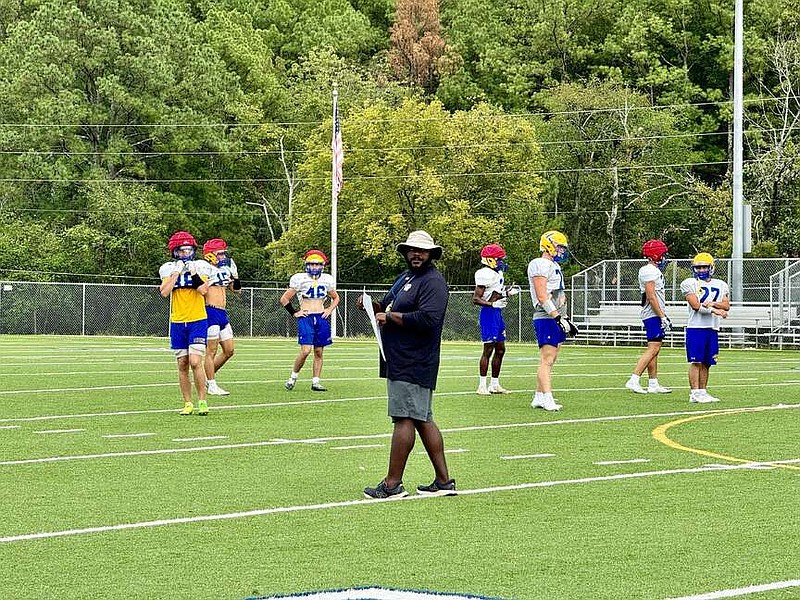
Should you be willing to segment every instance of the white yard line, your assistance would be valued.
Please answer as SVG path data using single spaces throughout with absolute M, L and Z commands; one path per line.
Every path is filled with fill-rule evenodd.
M 106 438 L 137 438 L 153 436 L 158 435 L 155 433 L 129 433 L 127 434 L 110 434 L 100 436 Z
M 74 433 L 86 431 L 85 429 L 81 428 L 74 429 L 70 429 L 48 430 L 41 430 L 35 431 L 32 433 L 41 434 L 55 434 Z
M 723 598 L 728 598 L 752 594 L 796 587 L 800 587 L 800 579 L 758 585 L 754 585 L 741 588 L 717 591 L 697 595 L 685 596 L 678 598 L 673 598 L 669 600 L 715 600 Z
M 391 502 L 413 501 L 432 498 L 431 496 L 411 495 L 399 499 L 355 500 L 306 505 L 266 508 L 247 511 L 166 519 L 64 530 L 23 534 L 0 537 L 0 543 L 10 543 L 29 540 L 63 537 L 132 529 L 138 529 L 189 523 L 228 520 L 270 515 L 339 508 Z M 525 483 L 457 491 L 459 496 L 464 496 L 539 488 L 613 481 L 683 474 L 716 473 L 745 469 L 747 465 L 732 465 L 724 469 L 716 468 L 711 469 L 704 467 L 621 474 L 607 476 Z
M 541 453 L 539 454 L 518 455 L 504 456 L 499 457 L 503 460 L 519 460 L 537 458 L 545 458 L 554 457 L 557 455 L 550 453 Z
M 219 435 L 217 436 L 191 437 L 187 438 L 173 438 L 172 441 L 175 442 L 185 442 L 202 441 L 206 441 L 222 439 L 227 439 L 229 436 Z
M 0 429 L 18 429 L 22 426 L 16 425 L 7 425 L 3 426 L 0 426 Z
M 603 466 L 607 465 L 628 464 L 642 463 L 646 463 L 650 462 L 650 459 L 646 459 L 641 458 L 641 459 L 618 460 L 608 461 L 597 461 L 592 463 L 595 465 Z
M 331 447 L 332 450 L 348 450 L 352 449 L 375 448 L 381 448 L 385 447 L 385 444 L 364 444 L 362 445 L 355 445 L 341 446 Z
M 82 455 L 72 455 L 1 461 L 0 465 L 15 465 L 60 462 L 68 461 L 168 454 L 173 453 L 196 452 L 258 447 L 262 446 L 292 444 L 323 444 L 338 441 L 372 440 L 390 438 L 391 432 L 375 434 L 364 434 L 348 436 L 337 436 L 303 439 L 285 439 L 281 438 L 262 441 L 206 446 L 103 453 Z M 739 414 L 745 411 L 779 410 L 800 408 L 800 404 L 793 405 L 778 405 L 770 407 L 762 407 L 709 410 L 679 411 L 664 413 L 653 413 L 545 421 L 469 426 L 442 429 L 442 433 L 453 433 L 524 428 L 582 423 L 593 423 L 680 416 L 702 414 Z M 793 462 L 795 458 L 790 461 L 769 461 L 770 463 L 785 462 Z M 466 451 L 461 448 L 454 451 Z

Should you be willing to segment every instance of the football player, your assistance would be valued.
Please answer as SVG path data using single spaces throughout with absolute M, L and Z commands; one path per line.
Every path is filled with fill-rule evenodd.
M 519 293 L 519 286 L 505 287 L 503 273 L 507 270 L 506 252 L 500 245 L 493 243 L 483 247 L 480 253 L 481 262 L 484 266 L 474 274 L 475 286 L 472 300 L 474 304 L 480 306 L 479 322 L 483 344 L 483 350 L 479 365 L 479 384 L 476 394 L 483 395 L 511 393 L 500 385 L 499 376 L 505 351 L 506 329 L 501 310 L 506 307 L 509 297 Z M 491 381 L 487 387 L 487 375 L 491 359 Z
M 218 386 L 215 378 L 217 373 L 234 354 L 233 331 L 226 311 L 227 293 L 228 288 L 239 294 L 241 287 L 237 265 L 230 256 L 227 243 L 222 238 L 214 238 L 203 244 L 203 258 L 212 268 L 207 273 L 209 287 L 205 299 L 208 321 L 207 350 L 205 358 L 205 371 L 207 378 L 207 390 L 209 395 L 229 395 L 229 392 Z M 217 354 L 220 347 L 222 352 Z
M 324 272 L 324 268 L 327 263 L 327 257 L 321 250 L 311 249 L 304 256 L 304 272 L 293 275 L 290 279 L 288 287 L 279 301 L 291 316 L 297 320 L 300 351 L 294 362 L 291 374 L 285 385 L 286 390 L 292 390 L 295 386 L 299 373 L 312 349 L 314 353 L 311 390 L 319 392 L 327 391 L 320 380 L 323 363 L 323 348 L 332 343 L 329 317 L 339 303 L 340 298 L 335 289 L 335 283 L 332 276 Z M 293 304 L 293 300 L 296 295 L 299 299 L 299 307 Z M 330 298 L 330 304 L 325 305 L 326 298 Z
M 206 379 L 203 359 L 206 347 L 208 325 L 204 297 L 208 290 L 208 282 L 203 280 L 198 271 L 204 261 L 196 261 L 197 244 L 193 236 L 185 231 L 178 231 L 169 238 L 168 247 L 172 260 L 163 264 L 159 270 L 161 281 L 160 292 L 163 297 L 170 296 L 170 337 L 171 347 L 177 359 L 179 384 L 184 403 L 180 415 L 191 415 L 194 409 L 189 371 L 191 367 L 198 396 L 198 404 L 197 411 L 199 415 L 208 415 L 208 408 L 206 397 Z
M 658 357 L 664 338 L 671 328 L 671 322 L 665 311 L 665 286 L 663 273 L 668 261 L 668 248 L 662 240 L 652 239 L 643 243 L 641 255 L 649 261 L 639 269 L 638 280 L 641 297 L 641 309 L 640 314 L 647 341 L 647 347 L 639 358 L 625 387 L 635 393 L 641 394 L 654 393 L 670 393 L 672 390 L 659 384 L 657 376 L 658 372 Z M 646 369 L 648 373 L 648 386 L 645 390 L 640 384 L 640 378 Z
M 706 403 L 719 401 L 719 399 L 709 394 L 707 388 L 710 366 L 716 364 L 719 350 L 718 333 L 722 319 L 727 318 L 730 305 L 728 284 L 720 279 L 713 278 L 714 270 L 714 259 L 709 253 L 701 252 L 694 257 L 691 267 L 693 276 L 682 281 L 680 288 L 687 302 L 689 317 L 685 331 L 686 337 L 685 341 L 687 356 L 687 360 L 690 364 L 688 373 L 690 388 L 689 403 Z
M 548 411 L 558 411 L 563 407 L 556 402 L 552 394 L 551 379 L 552 368 L 557 358 L 561 344 L 568 338 L 578 335 L 578 329 L 566 315 L 566 296 L 563 276 L 560 265 L 569 258 L 568 240 L 565 234 L 555 230 L 550 230 L 541 235 L 540 242 L 541 256 L 532 260 L 529 264 L 527 271 L 534 311 L 533 323 L 540 352 L 540 362 L 537 374 L 537 390 L 531 403 L 532 408 L 542 408 Z

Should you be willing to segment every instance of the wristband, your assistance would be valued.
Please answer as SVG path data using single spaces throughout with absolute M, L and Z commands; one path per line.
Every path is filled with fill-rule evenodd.
M 544 311 L 549 314 L 552 312 L 558 311 L 552 299 L 549 299 L 542 304 L 541 305 Z
M 698 310 L 699 314 L 712 314 L 714 310 L 710 307 L 702 306 L 702 304 Z
M 240 290 L 242 286 L 241 283 L 240 279 L 236 278 L 234 278 L 233 281 L 233 290 Z
M 291 302 L 288 303 L 283 305 L 283 306 L 288 313 L 293 317 L 297 311 L 297 309 L 293 306 Z
M 385 322 L 387 323 L 391 322 L 391 311 L 388 307 L 385 311 Z
M 196 289 L 203 285 L 204 281 L 202 279 L 199 275 L 195 273 L 195 274 L 191 276 L 192 287 Z

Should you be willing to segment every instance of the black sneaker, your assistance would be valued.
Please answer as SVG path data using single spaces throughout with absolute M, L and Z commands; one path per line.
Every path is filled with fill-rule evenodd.
M 401 481 L 396 487 L 392 488 L 386 487 L 385 480 L 383 480 L 374 488 L 364 488 L 364 496 L 371 499 L 402 498 L 408 496 L 408 492 L 404 488 Z
M 417 487 L 417 491 L 420 495 L 439 496 L 457 496 L 455 480 L 451 479 L 443 484 L 435 480 L 429 485 L 421 485 Z
M 287 391 L 291 391 L 295 386 L 296 384 L 296 380 L 291 378 L 285 382 L 285 388 Z
M 312 383 L 311 388 L 312 391 L 319 392 L 325 392 L 328 390 L 323 385 L 318 383 L 316 384 Z

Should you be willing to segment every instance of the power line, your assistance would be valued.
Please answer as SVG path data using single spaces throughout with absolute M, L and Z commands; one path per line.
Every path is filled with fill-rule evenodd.
M 385 181 L 427 178 L 432 176 L 443 178 L 460 178 L 482 176 L 513 176 L 557 174 L 618 171 L 630 171 L 650 169 L 673 169 L 728 165 L 729 161 L 715 161 L 598 167 L 586 167 L 566 169 L 546 169 L 499 171 L 483 171 L 463 173 L 419 173 L 400 175 L 351 175 L 345 178 L 345 182 L 375 180 Z M 244 183 L 264 183 L 285 182 L 285 178 L 210 178 L 190 179 L 186 178 L 166 179 L 111 179 L 16 178 L 0 178 L 0 182 L 9 183 L 55 183 L 72 184 L 76 183 L 135 184 L 176 184 L 180 183 L 193 184 Z M 330 181 L 330 176 L 320 177 L 296 178 L 294 182 L 312 183 Z M 744 163 L 752 163 L 757 161 L 749 160 Z
M 100 128 L 115 129 L 136 127 L 141 128 L 216 128 L 261 127 L 316 126 L 330 123 L 328 119 L 320 121 L 255 122 L 178 123 L 151 123 L 110 124 L 102 123 L 91 124 L 81 123 L 0 123 L 0 127 L 15 128 Z M 493 114 L 479 115 L 483 119 L 513 119 L 556 116 L 594 114 L 624 111 L 668 110 L 693 107 L 697 108 L 732 105 L 732 100 L 723 100 L 710 102 L 669 104 L 663 105 L 623 106 L 575 110 Z M 449 114 L 442 117 L 413 118 L 407 119 L 392 118 L 386 119 L 373 119 L 369 123 L 406 123 L 448 121 L 454 117 Z M 798 96 L 788 94 L 783 96 L 760 97 L 743 100 L 745 104 L 768 102 L 782 102 L 788 100 L 799 100 Z

